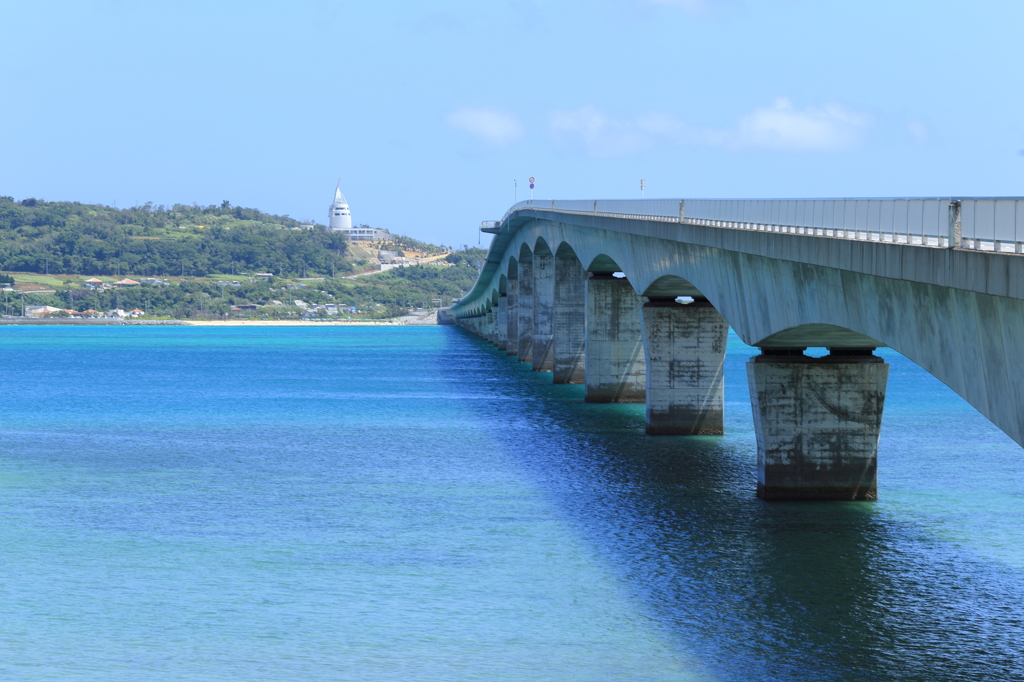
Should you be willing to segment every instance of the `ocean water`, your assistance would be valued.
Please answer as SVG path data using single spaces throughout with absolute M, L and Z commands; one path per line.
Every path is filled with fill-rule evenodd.
M 727 436 L 693 438 L 644 436 L 642 405 L 584 405 L 580 386 L 559 386 L 455 327 L 347 328 L 0 327 L 0 680 L 1024 680 L 1024 451 L 941 384 L 892 350 L 879 352 L 892 365 L 879 456 L 879 502 L 766 504 L 754 497 L 755 446 L 743 364 L 754 351 L 731 337 L 727 369 Z

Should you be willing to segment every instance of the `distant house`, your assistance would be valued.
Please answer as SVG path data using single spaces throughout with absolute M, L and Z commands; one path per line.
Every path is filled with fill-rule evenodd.
M 273 273 L 267 272 L 263 272 L 261 273 L 255 273 L 254 276 L 261 279 L 265 280 L 269 280 L 273 277 Z
M 64 311 L 62 309 L 50 306 L 25 306 L 25 316 L 34 319 L 41 319 L 53 313 L 62 312 Z
M 103 286 L 103 281 L 97 278 L 90 278 L 92 279 L 85 280 L 84 284 L 91 289 L 101 289 Z
M 134 309 L 127 314 L 133 318 L 136 318 L 142 316 L 144 316 L 146 313 L 140 309 Z
M 126 278 L 113 283 L 115 286 L 122 287 L 129 287 L 138 286 L 141 284 L 137 281 Z
M 233 311 L 253 311 L 257 310 L 258 305 L 254 304 L 239 304 L 241 305 L 232 306 L 231 309 Z

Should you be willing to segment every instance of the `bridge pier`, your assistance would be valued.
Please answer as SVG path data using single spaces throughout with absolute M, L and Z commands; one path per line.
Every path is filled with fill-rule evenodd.
M 533 318 L 532 341 L 532 371 L 553 371 L 553 314 L 554 292 L 554 256 L 549 252 L 544 253 L 539 250 L 533 253 Z
M 581 384 L 585 382 L 586 279 L 587 274 L 578 258 L 571 252 L 564 255 L 556 255 L 555 261 L 553 319 L 553 384 Z
M 533 303 L 533 274 L 532 261 L 520 260 L 518 271 L 518 361 L 523 362 L 528 362 L 532 364 L 532 338 L 534 308 Z
M 496 344 L 499 350 L 506 350 L 507 346 L 507 329 L 508 307 L 508 299 L 507 294 L 500 294 L 498 302 L 496 322 Z
M 496 308 L 492 307 L 488 311 L 486 315 L 486 327 L 485 338 L 494 345 L 497 345 L 497 341 L 496 322 L 497 312 Z
M 705 299 L 695 299 L 691 304 L 683 305 L 670 298 L 651 298 L 643 307 L 644 354 L 646 361 L 646 432 L 651 435 L 720 435 L 724 433 L 724 364 L 728 325 L 715 308 Z
M 518 299 L 518 280 L 510 268 L 506 289 L 508 298 L 507 309 L 506 351 L 508 356 L 516 356 L 518 353 L 518 316 L 519 312 Z
M 586 282 L 586 295 L 585 401 L 589 403 L 611 403 L 644 402 L 646 398 L 646 370 L 640 316 L 641 298 L 634 291 L 627 279 L 614 277 L 611 273 L 594 273 Z
M 803 356 L 803 348 L 787 349 L 765 348 L 748 362 L 747 369 L 758 449 L 758 497 L 767 500 L 805 499 L 816 500 L 877 500 L 877 449 L 889 367 L 869 349 L 830 349 L 830 354 L 822 358 Z

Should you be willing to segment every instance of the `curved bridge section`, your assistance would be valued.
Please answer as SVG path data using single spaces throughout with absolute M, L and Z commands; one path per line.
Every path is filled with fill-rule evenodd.
M 649 434 L 714 434 L 722 431 L 722 366 L 727 328 L 763 352 L 747 365 L 758 443 L 758 495 L 767 499 L 873 499 L 876 494 L 875 462 L 888 368 L 872 351 L 881 345 L 894 348 L 940 379 L 1020 444 L 1024 444 L 1024 264 L 1024 199 L 946 199 L 720 201 L 716 200 L 584 201 L 521 202 L 483 230 L 494 234 L 487 261 L 472 291 L 449 310 L 459 325 L 481 335 L 539 371 L 551 371 L 554 382 L 585 383 L 587 402 L 646 402 Z M 829 356 L 817 359 L 803 354 L 807 347 L 829 347 Z

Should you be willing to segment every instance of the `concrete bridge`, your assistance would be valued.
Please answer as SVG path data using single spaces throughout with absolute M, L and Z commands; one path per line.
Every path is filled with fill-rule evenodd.
M 877 495 L 875 461 L 889 367 L 872 351 L 887 345 L 936 376 L 1021 445 L 1024 440 L 1024 199 L 934 198 L 929 199 L 528 201 L 514 205 L 500 221 L 484 223 L 483 230 L 494 235 L 486 262 L 472 290 L 448 311 L 451 320 L 561 383 L 584 383 L 586 402 L 646 402 L 648 434 L 721 434 L 723 429 L 723 364 L 728 327 L 761 351 L 746 367 L 758 444 L 758 495 L 765 499 L 874 499 Z M 828 347 L 828 355 L 816 359 L 803 353 L 807 347 Z

